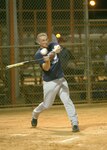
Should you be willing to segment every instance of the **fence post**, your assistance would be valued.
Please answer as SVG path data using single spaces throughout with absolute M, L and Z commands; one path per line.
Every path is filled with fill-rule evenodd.
M 14 8 L 13 1 L 15 0 L 9 0 L 9 19 L 10 17 L 9 22 L 10 37 L 10 45 L 12 45 L 12 47 L 10 47 L 10 64 L 14 64 L 15 63 L 15 59 L 14 46 L 13 48 L 14 42 Z M 16 93 L 15 88 L 15 71 L 16 70 L 12 69 L 10 71 L 10 84 L 11 82 L 10 91 L 12 104 L 15 104 L 16 102 L 16 98 L 15 95 L 16 95 L 15 91 Z
M 86 73 L 87 85 L 86 83 L 87 88 L 86 88 L 87 90 L 86 93 L 87 91 L 86 98 L 89 104 L 90 102 L 91 104 L 91 76 L 90 71 L 91 73 L 90 68 L 91 68 L 90 65 L 90 52 L 89 37 L 89 22 L 88 7 L 88 0 L 85 0 L 84 4 L 85 14 L 84 18 L 85 24 L 84 23 L 85 27 L 85 42 L 86 56 L 86 61 L 85 59 L 86 63 Z
M 51 5 L 52 7 L 52 1 L 50 0 L 46 0 L 46 4 L 47 16 L 47 31 L 49 39 L 50 41 L 52 38 L 52 10 Z
M 70 0 L 70 27 L 71 39 L 71 43 L 75 42 L 74 41 L 74 0 Z

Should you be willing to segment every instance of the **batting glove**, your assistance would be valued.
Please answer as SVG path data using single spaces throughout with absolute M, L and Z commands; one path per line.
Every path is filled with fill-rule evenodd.
M 59 54 L 61 50 L 61 46 L 59 45 L 55 45 L 53 51 L 54 52 L 57 54 L 58 52 Z

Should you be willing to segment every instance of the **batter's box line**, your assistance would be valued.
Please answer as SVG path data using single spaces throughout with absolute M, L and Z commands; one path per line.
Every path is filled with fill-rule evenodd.
M 55 143 L 70 143 L 68 142 L 72 143 L 71 142 L 76 140 L 80 138 L 79 136 L 75 136 L 75 137 L 70 138 L 59 141 L 55 141 Z

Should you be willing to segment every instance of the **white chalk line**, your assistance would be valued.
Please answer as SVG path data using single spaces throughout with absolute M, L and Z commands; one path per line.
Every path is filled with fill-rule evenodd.
M 15 136 L 13 137 L 18 136 L 20 137 L 23 136 L 21 137 L 28 136 L 28 134 L 22 134 L 24 133 L 21 134 L 17 133 L 15 134 L 10 134 L 10 136 Z
M 75 136 L 77 137 L 74 137 L 60 141 L 57 143 L 62 143 L 71 142 L 77 139 L 79 139 L 79 136 Z

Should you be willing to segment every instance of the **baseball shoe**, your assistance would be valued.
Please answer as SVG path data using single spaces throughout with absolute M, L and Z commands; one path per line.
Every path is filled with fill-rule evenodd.
M 74 125 L 72 129 L 72 132 L 79 132 L 79 128 L 78 125 Z
M 32 118 L 31 123 L 32 127 L 36 127 L 37 125 L 37 119 Z

